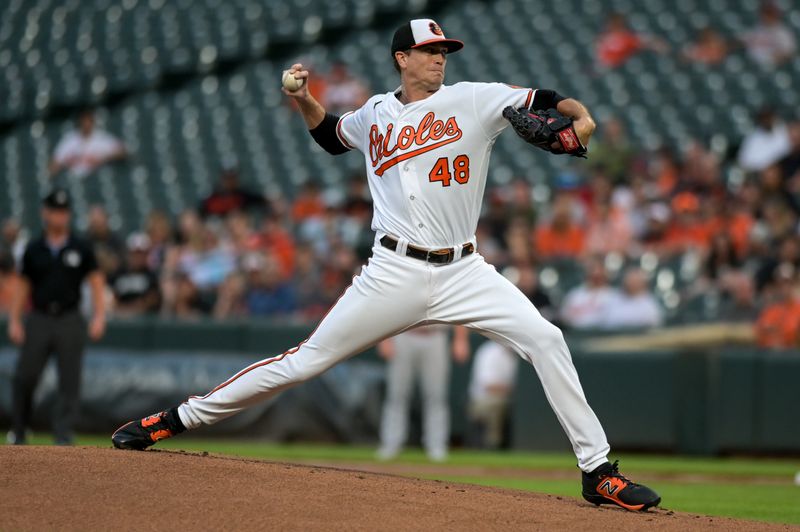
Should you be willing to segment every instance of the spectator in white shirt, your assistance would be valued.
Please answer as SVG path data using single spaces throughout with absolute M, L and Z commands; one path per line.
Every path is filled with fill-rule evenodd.
M 585 282 L 569 291 L 566 295 L 562 304 L 561 313 L 563 323 L 569 327 L 581 329 L 600 328 L 604 326 L 606 316 L 617 297 L 615 288 L 609 286 L 604 265 L 601 258 L 590 258 L 585 268 L 586 276 Z
M 663 311 L 655 297 L 649 290 L 647 277 L 642 269 L 633 266 L 625 271 L 623 279 L 623 290 L 616 293 L 606 312 L 604 326 L 609 329 L 632 328 L 642 328 L 655 327 L 661 325 L 663 321 Z
M 760 10 L 760 23 L 751 30 L 742 35 L 742 39 L 750 56 L 756 61 L 766 67 L 777 66 L 791 59 L 797 51 L 797 43 L 794 33 L 782 22 L 780 10 L 773 3 L 765 3 Z
M 326 89 L 324 95 L 324 103 L 327 110 L 332 113 L 339 114 L 357 109 L 364 104 L 369 97 L 369 90 L 365 83 L 351 74 L 345 63 L 339 62 L 335 62 L 332 67 L 326 79 Z
M 51 177 L 55 176 L 64 170 L 75 176 L 82 177 L 87 176 L 104 164 L 127 157 L 127 151 L 123 143 L 108 132 L 96 128 L 94 114 L 90 111 L 85 111 L 78 117 L 78 128 L 66 134 L 60 141 L 56 147 L 49 169 Z
M 468 417 L 474 426 L 474 445 L 481 448 L 496 449 L 503 447 L 506 425 L 512 394 L 516 381 L 519 355 L 502 345 L 490 340 L 485 342 L 477 349 L 471 370 L 469 389 Z
M 764 108 L 757 113 L 756 120 L 756 127 L 744 138 L 738 153 L 738 163 L 745 171 L 761 171 L 780 160 L 791 152 L 791 140 L 787 126 L 779 120 L 772 109 Z

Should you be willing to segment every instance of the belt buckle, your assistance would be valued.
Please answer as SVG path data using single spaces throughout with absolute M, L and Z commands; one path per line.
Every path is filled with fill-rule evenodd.
M 432 250 L 427 252 L 426 257 L 426 262 L 435 262 L 430 260 L 431 256 L 438 257 L 446 257 L 446 259 L 439 263 L 446 264 L 451 263 L 454 258 L 454 253 L 453 249 L 447 248 L 449 249 Z

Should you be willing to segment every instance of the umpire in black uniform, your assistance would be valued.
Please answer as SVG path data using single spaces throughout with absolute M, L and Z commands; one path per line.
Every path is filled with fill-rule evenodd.
M 72 443 L 72 429 L 79 407 L 82 359 L 87 337 L 87 325 L 79 310 L 82 281 L 87 278 L 91 289 L 93 316 L 88 327 L 88 336 L 95 340 L 103 335 L 105 328 L 104 289 L 105 279 L 98 267 L 95 255 L 89 243 L 73 236 L 70 229 L 70 200 L 65 190 L 56 189 L 43 199 L 42 210 L 44 234 L 28 244 L 23 256 L 19 280 L 13 297 L 8 329 L 10 339 L 21 347 L 13 381 L 12 400 L 12 430 L 8 437 L 11 443 L 24 444 L 31 415 L 33 395 L 41 374 L 50 355 L 56 353 L 59 379 L 59 393 L 53 421 L 53 432 L 56 444 L 68 445 Z M 32 309 L 23 325 L 22 315 L 29 301 Z

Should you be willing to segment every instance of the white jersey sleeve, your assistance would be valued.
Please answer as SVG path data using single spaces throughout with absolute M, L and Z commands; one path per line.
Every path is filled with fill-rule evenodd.
M 355 149 L 365 153 L 368 136 L 367 128 L 372 124 L 370 117 L 372 113 L 368 112 L 376 105 L 381 97 L 376 95 L 369 99 L 362 107 L 355 111 L 351 111 L 344 114 L 339 119 L 336 130 L 337 136 L 344 146 L 350 150 Z
M 502 115 L 503 109 L 508 106 L 517 107 L 530 107 L 535 95 L 535 89 L 517 87 L 500 83 L 473 83 L 473 109 L 479 123 L 488 139 L 495 139 L 509 123 Z

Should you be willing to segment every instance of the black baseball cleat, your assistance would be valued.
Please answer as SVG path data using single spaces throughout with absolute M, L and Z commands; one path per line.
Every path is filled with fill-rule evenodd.
M 129 422 L 115 431 L 111 437 L 114 447 L 119 449 L 144 450 L 159 441 L 173 436 L 186 430 L 177 413 L 177 407 L 149 416 L 142 419 Z
M 585 500 L 596 505 L 607 504 L 614 504 L 631 511 L 645 511 L 651 507 L 657 506 L 661 501 L 661 497 L 648 487 L 632 482 L 620 473 L 618 467 L 618 460 L 612 464 L 608 463 L 603 464 L 590 473 L 582 473 L 582 494 Z

